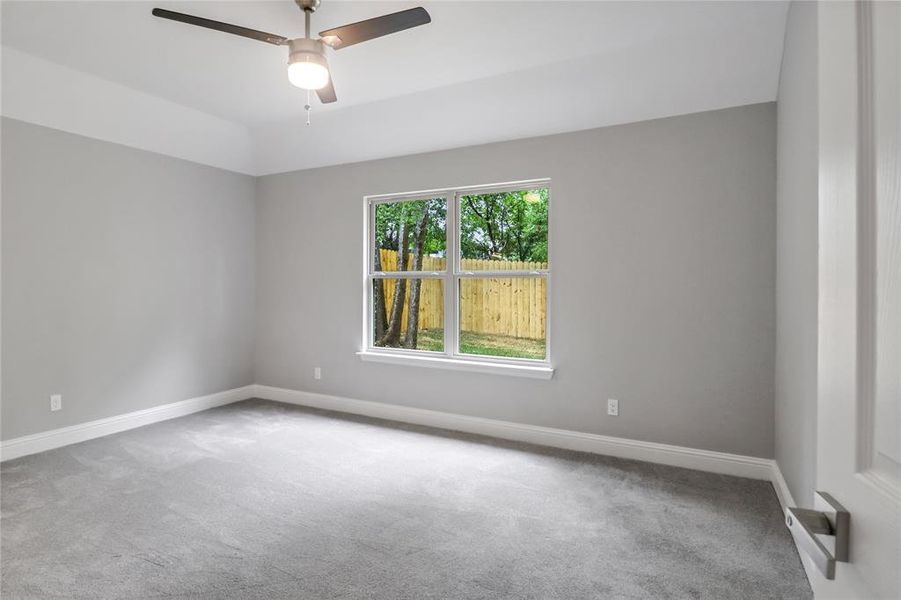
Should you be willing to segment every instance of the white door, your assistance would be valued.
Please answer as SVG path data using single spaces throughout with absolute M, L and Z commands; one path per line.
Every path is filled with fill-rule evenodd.
M 837 564 L 833 582 L 816 576 L 812 582 L 817 598 L 901 598 L 901 149 L 901 2 L 890 1 L 869 3 L 823 2 L 819 5 L 818 44 L 820 161 L 819 182 L 819 313 L 817 489 L 830 494 L 850 512 L 850 561 Z

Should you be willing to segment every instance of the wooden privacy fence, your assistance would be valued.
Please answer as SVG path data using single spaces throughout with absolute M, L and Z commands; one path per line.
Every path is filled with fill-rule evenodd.
M 460 331 L 503 335 L 525 338 L 543 339 L 545 335 L 546 313 L 546 279 L 542 277 L 491 277 L 487 278 L 461 278 Z M 421 279 L 419 329 L 442 329 L 444 321 L 443 279 Z M 547 263 L 516 261 L 461 259 L 461 267 L 464 271 L 499 270 L 518 271 L 547 269 Z M 381 270 L 386 272 L 397 271 L 397 251 L 380 249 Z M 422 271 L 445 271 L 446 258 L 424 257 Z M 384 279 L 384 288 L 386 309 L 389 313 L 394 294 L 394 279 Z M 401 328 L 406 330 L 410 280 L 408 280 Z M 412 268 L 411 257 L 406 268 Z

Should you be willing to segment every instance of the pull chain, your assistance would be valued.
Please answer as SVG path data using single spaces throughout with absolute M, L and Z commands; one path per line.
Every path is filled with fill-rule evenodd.
M 306 110 L 307 116 L 306 125 L 309 126 L 311 125 L 310 114 L 311 116 L 311 109 L 310 90 L 307 90 L 307 100 L 304 109 Z

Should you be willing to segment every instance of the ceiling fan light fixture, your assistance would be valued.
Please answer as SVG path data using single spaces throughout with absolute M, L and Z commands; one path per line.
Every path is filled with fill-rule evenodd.
M 289 41 L 290 51 L 288 65 L 288 78 L 293 85 L 300 88 L 310 90 L 320 90 L 329 83 L 329 71 L 323 44 L 317 40 L 302 38 Z
M 170 20 L 255 40 L 277 46 L 289 46 L 288 79 L 294 85 L 308 91 L 314 91 L 322 104 L 336 103 L 337 98 L 326 56 L 327 52 L 340 49 L 430 23 L 432 19 L 424 8 L 416 7 L 348 24 L 320 32 L 321 39 L 311 39 L 311 22 L 313 13 L 319 8 L 322 0 L 294 0 L 304 14 L 304 37 L 292 40 L 282 36 L 206 18 L 155 7 L 151 12 L 154 17 Z M 308 93 L 305 107 L 309 113 L 310 106 Z
M 309 90 L 317 90 L 321 89 L 327 85 L 329 80 L 328 68 L 316 62 L 309 62 L 301 61 L 292 63 L 288 66 L 288 77 L 290 82 L 296 87 Z

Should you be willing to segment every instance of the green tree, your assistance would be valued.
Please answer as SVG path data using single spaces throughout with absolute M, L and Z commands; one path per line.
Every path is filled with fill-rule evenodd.
M 537 262 L 547 262 L 548 210 L 548 189 L 540 189 L 470 195 L 461 197 L 460 219 L 461 231 L 461 251 L 464 258 L 487 260 L 503 260 Z
M 444 198 L 437 199 L 380 204 L 376 206 L 375 223 L 375 271 L 382 271 L 380 249 L 397 251 L 397 270 L 421 271 L 424 256 L 429 255 L 445 256 L 446 252 L 446 204 Z M 373 302 L 374 345 L 381 346 L 416 348 L 417 340 L 421 279 L 412 279 L 408 288 L 406 278 L 397 278 L 394 282 L 394 292 L 390 312 L 385 303 L 384 279 L 374 279 Z M 408 315 L 405 334 L 401 340 L 402 314 L 406 302 Z

